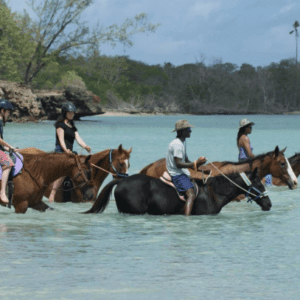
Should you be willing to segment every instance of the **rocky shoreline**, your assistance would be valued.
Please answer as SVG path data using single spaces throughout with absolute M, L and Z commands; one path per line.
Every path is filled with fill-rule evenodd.
M 9 100 L 13 103 L 15 110 L 12 114 L 12 119 L 16 122 L 36 122 L 40 120 L 53 120 L 57 119 L 61 112 L 61 106 L 66 102 L 73 102 L 77 108 L 77 111 L 75 116 L 77 120 L 85 116 L 89 116 L 103 114 L 104 112 L 101 105 L 101 99 L 91 92 L 82 90 L 75 87 L 70 87 L 62 91 L 40 90 L 33 91 L 30 86 L 19 83 L 0 80 L 0 98 L 5 98 Z
M 0 80 L 0 98 L 5 98 L 10 100 L 16 108 L 12 115 L 13 122 L 37 122 L 41 120 L 56 120 L 61 112 L 61 106 L 66 102 L 73 102 L 77 108 L 75 119 L 79 121 L 80 117 L 98 115 L 109 116 L 156 115 L 165 115 L 188 114 L 183 112 L 171 113 L 165 112 L 161 110 L 138 109 L 134 107 L 112 108 L 103 109 L 100 98 L 89 91 L 87 91 L 74 87 L 70 87 L 64 90 L 32 90 L 30 86 L 19 83 Z M 208 115 L 221 114 L 225 115 L 266 114 L 265 112 L 239 112 L 228 109 L 220 108 L 217 112 L 203 111 L 195 115 Z M 300 114 L 299 110 L 292 112 L 277 113 L 280 114 Z M 273 112 L 269 114 L 277 114 Z

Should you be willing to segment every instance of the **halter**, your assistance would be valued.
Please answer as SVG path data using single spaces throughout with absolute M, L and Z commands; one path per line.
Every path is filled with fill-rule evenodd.
M 113 164 L 112 158 L 112 154 L 113 150 L 112 148 L 109 153 L 109 159 L 110 167 L 114 170 L 116 175 L 119 177 L 128 177 L 128 174 L 126 173 L 122 173 L 118 172 Z
M 268 196 L 268 192 L 266 191 L 262 192 L 257 189 L 258 188 L 253 187 L 253 186 L 251 182 L 244 172 L 243 171 L 240 175 L 248 187 L 249 187 L 246 196 L 246 198 L 248 198 L 247 202 L 248 202 L 252 203 L 252 199 L 254 201 L 261 198 Z M 256 191 L 259 194 L 257 195 L 251 193 L 252 190 Z M 253 199 L 250 198 L 250 194 L 254 196 L 256 197 Z

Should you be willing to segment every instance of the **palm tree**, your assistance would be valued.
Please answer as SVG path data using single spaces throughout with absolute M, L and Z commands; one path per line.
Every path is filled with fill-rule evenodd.
M 296 67 L 297 65 L 297 55 L 298 51 L 297 42 L 298 32 L 297 28 L 300 26 L 298 21 L 295 21 L 293 25 L 294 29 L 295 30 L 290 31 L 290 35 L 291 34 L 295 32 L 296 46 Z
M 296 76 L 295 89 L 295 93 L 294 98 L 295 96 L 294 102 L 296 105 L 297 108 L 299 105 L 299 100 L 297 96 L 298 82 L 298 65 L 297 67 L 298 61 L 297 57 L 298 55 L 298 48 L 297 44 L 298 32 L 297 28 L 300 26 L 298 21 L 295 21 L 293 25 L 294 29 L 295 30 L 290 31 L 290 35 L 291 34 L 295 32 L 296 46 Z

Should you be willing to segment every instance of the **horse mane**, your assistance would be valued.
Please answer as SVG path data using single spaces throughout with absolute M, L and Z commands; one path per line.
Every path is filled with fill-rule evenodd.
M 256 160 L 261 160 L 261 161 L 267 156 L 271 156 L 274 152 L 275 151 L 271 151 L 266 153 L 265 153 L 257 155 L 257 156 L 250 158 L 248 158 L 244 160 L 236 162 L 227 161 L 223 161 L 223 166 L 230 164 L 231 165 L 241 165 L 247 163 L 249 163 L 251 167 L 253 163 Z
M 298 154 L 297 152 L 292 156 L 288 158 L 288 159 L 290 163 L 290 164 L 295 163 L 299 161 L 300 161 L 300 151 Z
M 218 175 L 220 176 L 210 177 L 207 182 L 208 183 L 210 183 L 218 185 L 223 183 L 224 181 L 228 181 L 228 179 L 222 175 Z M 226 175 L 229 179 L 233 180 L 237 177 L 239 176 L 240 172 L 235 172 L 237 173 L 231 173 L 233 174 Z M 194 178 L 194 179 L 198 186 L 202 186 L 206 184 L 203 183 L 203 180 L 196 178 Z M 244 172 L 249 175 L 250 172 Z

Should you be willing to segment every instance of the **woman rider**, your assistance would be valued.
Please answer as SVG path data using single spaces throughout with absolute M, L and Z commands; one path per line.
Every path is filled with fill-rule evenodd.
M 91 152 L 91 148 L 85 144 L 79 135 L 76 127 L 73 120 L 76 110 L 76 106 L 72 103 L 67 103 L 62 106 L 61 114 L 57 120 L 54 125 L 56 129 L 56 143 L 55 152 L 60 153 L 67 153 L 72 154 L 73 148 L 74 140 L 83 148 L 90 152 Z M 52 202 L 55 200 L 56 191 L 62 184 L 65 178 L 66 177 L 62 177 L 57 180 L 53 183 L 53 188 L 49 196 L 49 201 Z
M 246 160 L 244 159 L 256 157 L 255 156 L 252 151 L 253 151 L 253 148 L 249 139 L 248 135 L 252 133 L 252 127 L 255 123 L 251 122 L 246 118 L 241 120 L 240 121 L 239 125 L 239 129 L 237 137 L 237 144 L 239 152 L 239 156 L 238 157 L 239 161 Z M 263 181 L 265 181 L 266 185 L 272 185 L 272 177 L 271 175 L 267 175 Z
M 10 114 L 14 109 L 14 108 L 11 102 L 5 99 L 1 99 L 0 102 L 0 165 L 2 169 L 2 180 L 0 196 L 1 197 L 0 201 L 6 204 L 10 203 L 9 202 L 8 199 L 6 195 L 6 188 L 10 171 L 14 164 L 12 160 L 7 153 L 3 152 L 6 151 L 13 150 L 14 152 L 18 152 L 19 150 L 13 147 L 3 140 L 3 131 L 5 124 L 7 121 Z

